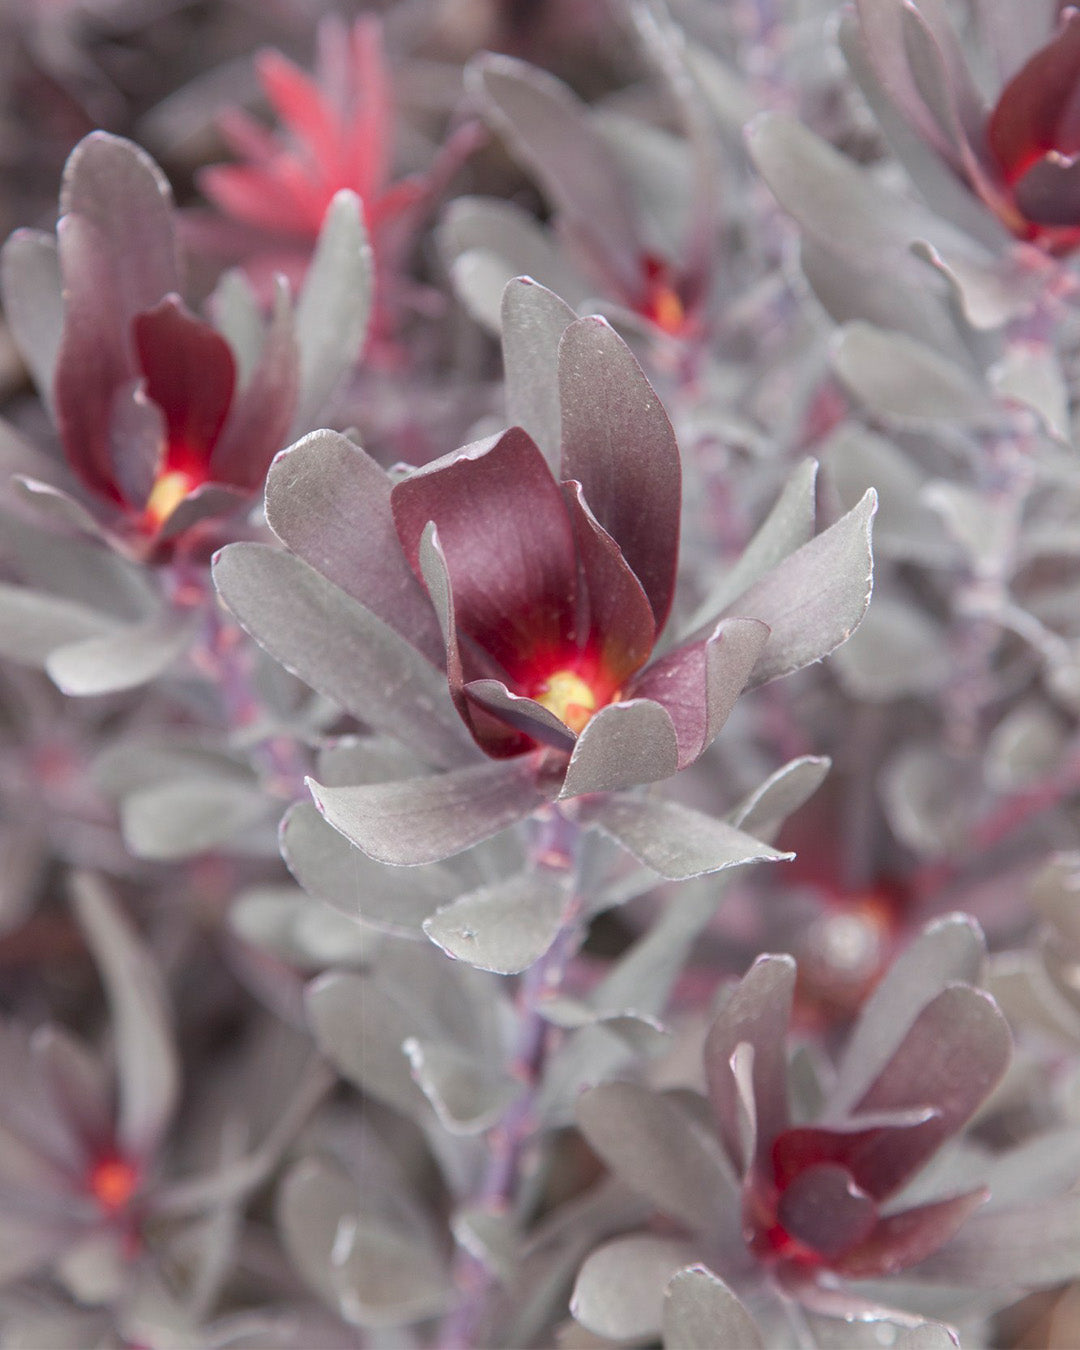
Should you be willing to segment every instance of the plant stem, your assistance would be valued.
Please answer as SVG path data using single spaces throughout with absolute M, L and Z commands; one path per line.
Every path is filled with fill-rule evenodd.
M 559 991 L 582 939 L 581 906 L 573 890 L 577 872 L 578 828 L 555 807 L 534 822 L 536 831 L 530 853 L 531 863 L 537 870 L 565 875 L 570 895 L 561 929 L 547 952 L 520 977 L 517 993 L 518 1026 L 511 1058 L 511 1071 L 524 1087 L 486 1136 L 490 1156 L 470 1208 L 497 1215 L 512 1213 L 518 1201 L 525 1162 L 536 1124 L 535 1107 L 549 1053 L 561 1032 L 544 1018 L 543 1005 Z M 460 1296 L 457 1307 L 445 1318 L 436 1341 L 440 1350 L 474 1350 L 483 1327 L 496 1277 L 488 1265 L 460 1244 L 452 1273 Z

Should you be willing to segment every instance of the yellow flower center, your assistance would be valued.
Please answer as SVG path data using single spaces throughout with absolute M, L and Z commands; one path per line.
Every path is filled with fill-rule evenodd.
M 536 701 L 553 713 L 568 727 L 576 733 L 580 733 L 597 709 L 597 700 L 595 692 L 581 676 L 570 670 L 558 670 L 549 676 L 534 696 Z
M 664 286 L 657 289 L 652 298 L 652 317 L 657 326 L 669 334 L 677 334 L 682 327 L 685 320 L 685 309 L 674 288 Z
M 191 474 L 183 470 L 167 470 L 158 476 L 147 500 L 145 511 L 147 521 L 154 530 L 158 530 L 197 484 L 196 478 Z

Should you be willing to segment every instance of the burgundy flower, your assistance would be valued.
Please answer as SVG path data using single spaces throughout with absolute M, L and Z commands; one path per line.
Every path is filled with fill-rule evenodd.
M 5 294 L 17 334 L 27 337 L 28 359 L 35 364 L 34 340 L 44 325 L 33 323 L 32 307 L 49 311 L 59 296 L 33 290 L 35 263 L 62 295 L 59 334 L 36 370 L 51 400 L 67 463 L 95 521 L 131 552 L 145 557 L 206 516 L 232 508 L 261 485 L 270 460 L 287 436 L 298 400 L 299 360 L 288 303 L 279 303 L 254 368 L 242 390 L 238 388 L 236 356 L 224 337 L 183 305 L 170 190 L 157 165 L 135 144 L 95 132 L 73 151 L 65 171 L 55 247 L 49 237 L 21 231 L 6 245 Z M 69 502 L 69 515 L 79 517 L 79 507 Z
M 267 520 L 303 563 L 253 544 L 224 549 L 214 565 L 217 587 L 241 623 L 278 658 L 366 722 L 402 740 L 422 761 L 449 770 L 424 779 L 343 787 L 311 785 L 319 808 L 336 828 L 379 861 L 418 863 L 448 856 L 522 819 L 547 801 L 608 794 L 668 777 L 696 760 L 716 736 L 748 678 L 772 679 L 830 651 L 858 624 L 868 600 L 871 497 L 824 535 L 792 553 L 776 572 L 707 611 L 703 622 L 659 656 L 655 644 L 671 610 L 677 560 L 680 508 L 680 460 L 669 419 L 627 347 L 601 318 L 575 320 L 557 298 L 523 278 L 508 290 L 509 304 L 522 304 L 520 335 L 549 326 L 550 359 L 520 368 L 533 393 L 528 419 L 535 435 L 517 426 L 393 481 L 345 438 L 318 432 L 279 457 L 267 480 Z M 592 802 L 597 824 L 619 837 L 634 834 L 658 869 L 712 870 L 703 855 L 732 860 L 732 846 L 764 858 L 775 852 L 693 812 L 693 826 L 671 815 L 646 831 L 637 799 L 633 808 Z M 673 841 L 683 826 L 700 832 L 680 864 Z
M 986 956 L 980 931 L 966 916 L 954 915 L 933 924 L 900 956 L 864 1007 L 832 1075 L 811 1088 L 790 1070 L 786 1040 L 795 989 L 795 962 L 784 956 L 761 956 L 723 1004 L 705 1043 L 705 1073 L 717 1138 L 707 1135 L 702 1104 L 685 1092 L 662 1094 L 628 1083 L 610 1083 L 587 1091 L 579 1103 L 579 1121 L 591 1145 L 621 1177 L 694 1236 L 623 1236 L 598 1249 L 582 1268 L 572 1306 L 578 1319 L 603 1336 L 644 1339 L 658 1328 L 664 1296 L 676 1296 L 672 1278 L 695 1263 L 706 1262 L 734 1309 L 740 1296 L 753 1308 L 764 1345 L 788 1344 L 792 1335 L 785 1308 L 794 1298 L 810 1316 L 864 1321 L 917 1320 L 897 1312 L 920 1286 L 938 1286 L 936 1306 L 945 1317 L 971 1315 L 971 1288 L 950 1305 L 946 1287 L 967 1282 L 1010 1302 L 1024 1289 L 1054 1284 L 1077 1261 L 1074 1247 L 1051 1266 L 1031 1238 L 1041 1214 L 1057 1236 L 1078 1228 L 1077 1196 L 1059 1194 L 1076 1165 L 1029 1146 L 949 1173 L 948 1153 L 929 1171 L 926 1165 L 966 1127 L 999 1083 L 1010 1061 L 1012 1038 L 995 1002 L 977 986 Z M 844 1281 L 880 1280 L 904 1273 L 895 1296 L 885 1284 L 848 1288 Z M 985 1214 L 972 1215 L 991 1196 Z
M 1023 25 L 999 25 L 1010 36 L 997 53 L 1005 82 L 992 106 L 988 108 L 967 70 L 962 52 L 938 5 L 915 0 L 856 0 L 860 31 L 849 47 L 856 74 L 887 127 L 898 115 L 910 131 L 1017 237 L 1055 255 L 1071 252 L 1080 242 L 1080 107 L 1080 10 L 1064 7 L 1054 33 L 1042 27 L 1052 16 L 1052 7 L 1040 6 Z M 896 149 L 933 201 L 952 213 L 939 175 L 899 138 Z

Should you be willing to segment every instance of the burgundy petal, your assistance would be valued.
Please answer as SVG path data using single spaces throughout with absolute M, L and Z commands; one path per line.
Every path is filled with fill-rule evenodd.
M 574 533 L 582 574 L 581 627 L 585 648 L 599 659 L 601 677 L 609 680 L 614 692 L 647 660 L 652 650 L 656 634 L 652 609 L 639 581 L 630 568 L 614 540 L 599 524 L 583 499 L 580 483 L 563 484 L 563 492 Z
M 989 145 L 1008 180 L 1014 183 L 1039 159 L 1053 149 L 1071 156 L 1080 150 L 1080 13 L 1071 9 L 1065 11 L 1061 25 L 1053 39 L 1033 55 L 1005 86 L 989 119 L 987 133 Z
M 236 366 L 229 344 L 209 325 L 189 313 L 177 295 L 170 295 L 153 309 L 136 316 L 133 325 L 135 343 L 149 398 L 160 408 L 164 416 L 168 444 L 164 466 L 191 473 L 195 477 L 206 477 L 209 458 L 228 414 L 236 383 Z
M 284 444 L 290 427 L 298 394 L 299 359 L 291 310 L 286 294 L 279 292 L 274 312 L 258 363 L 246 385 L 234 400 L 230 413 L 211 457 L 211 477 L 216 481 L 251 490 L 261 487 L 272 457 Z
M 1036 224 L 1059 227 L 1080 227 L 1080 159 L 1067 157 L 1053 152 L 1034 163 L 1014 185 L 1014 194 L 1018 208 L 1027 220 Z
M 680 769 L 695 761 L 712 741 L 725 722 L 769 638 L 769 626 L 757 620 L 734 618 L 721 621 L 708 639 L 676 649 L 652 664 L 632 683 L 633 696 L 658 701 L 670 714 L 678 736 Z
M 777 1219 L 788 1234 L 828 1258 L 837 1255 L 867 1238 L 877 1222 L 877 1206 L 872 1198 L 859 1188 L 848 1171 L 839 1164 L 827 1162 L 813 1165 L 800 1172 L 782 1192 L 777 1206 Z
M 865 1242 L 832 1263 L 833 1270 L 850 1278 L 863 1279 L 894 1274 L 911 1266 L 935 1252 L 951 1238 L 988 1196 L 988 1190 L 980 1190 L 916 1207 L 881 1219 Z
M 834 1163 L 843 1167 L 863 1192 L 880 1201 L 889 1193 L 880 1189 L 879 1181 L 884 1171 L 879 1159 L 898 1142 L 902 1149 L 904 1136 L 912 1130 L 917 1130 L 936 1117 L 936 1112 L 928 1109 L 893 1114 L 894 1120 L 882 1119 L 860 1126 L 862 1122 L 852 1121 L 847 1129 L 807 1126 L 786 1130 L 775 1139 L 772 1148 L 772 1177 L 782 1191 L 807 1167 Z
M 991 997 L 967 985 L 949 986 L 920 1012 L 898 1049 L 852 1111 L 856 1123 L 860 1112 L 892 1110 L 929 1105 L 937 1110 L 936 1118 L 888 1140 L 865 1165 L 868 1169 L 862 1184 L 875 1195 L 885 1196 L 895 1191 L 947 1140 L 957 1133 L 991 1092 L 1008 1066 L 1012 1045 L 1008 1025 Z
M 713 1024 L 705 1044 L 705 1068 L 709 1094 L 718 1123 L 720 1137 L 738 1170 L 745 1170 L 753 1160 L 742 1157 L 739 1124 L 739 1098 L 731 1060 L 740 1042 L 753 1046 L 753 1085 L 757 1119 L 757 1159 L 767 1168 L 767 1155 L 773 1140 L 788 1124 L 786 1038 L 794 994 L 795 962 L 788 956 L 766 955 L 758 958 L 734 991 Z
M 568 326 L 559 348 L 559 378 L 563 449 L 562 478 L 579 482 L 591 512 L 616 543 L 649 598 L 659 633 L 671 608 L 677 563 L 681 504 L 681 466 L 674 432 L 662 405 L 628 347 L 602 318 L 588 317 Z
M 424 467 L 393 488 L 391 502 L 399 537 L 410 563 L 417 572 L 421 534 L 429 521 L 435 521 L 453 592 L 457 626 L 529 694 L 553 670 L 565 664 L 577 649 L 577 563 L 572 526 L 562 495 L 536 445 L 519 427 Z

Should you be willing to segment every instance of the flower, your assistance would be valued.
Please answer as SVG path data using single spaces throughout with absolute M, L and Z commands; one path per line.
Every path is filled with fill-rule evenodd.
M 1080 73 L 1080 10 L 1064 8 L 1054 32 L 1047 31 L 1056 7 L 1044 5 L 1021 26 L 999 25 L 1000 31 L 1012 33 L 997 52 L 1005 83 L 989 109 L 967 70 L 963 53 L 939 6 L 914 0 L 856 0 L 859 33 L 848 46 L 857 77 L 888 130 L 900 118 L 907 141 L 912 133 L 1016 237 L 1056 256 L 1080 246 L 1080 124 L 1076 112 L 1075 90 Z M 917 144 L 905 149 L 898 135 L 897 150 L 933 202 L 954 215 L 939 168 L 927 163 Z M 995 6 L 1009 7 L 1009 0 L 997 0 L 987 7 L 992 19 Z
M 135 144 L 97 131 L 77 145 L 65 168 L 56 241 L 35 232 L 18 231 L 5 247 L 4 294 L 14 325 L 53 409 L 66 460 L 75 482 L 59 484 L 85 494 L 81 503 L 67 502 L 67 512 L 86 528 L 98 526 L 136 557 L 150 557 L 205 517 L 232 509 L 261 485 L 271 457 L 286 438 L 298 402 L 299 360 L 289 305 L 281 298 L 253 371 L 242 389 L 238 387 L 236 357 L 227 339 L 189 311 L 180 297 L 180 275 L 170 189 L 157 165 Z M 57 311 L 58 331 L 44 357 L 31 314 Z
M 558 421 L 512 428 L 393 481 L 345 438 L 319 432 L 278 457 L 267 482 L 267 522 L 310 567 L 256 546 L 234 546 L 217 555 L 215 583 L 240 622 L 279 659 L 369 723 L 397 737 L 424 760 L 451 771 L 408 782 L 340 788 L 312 784 L 317 803 L 331 823 L 379 861 L 419 863 L 447 856 L 517 822 L 548 801 L 610 794 L 668 777 L 697 760 L 718 733 L 748 678 L 770 679 L 831 650 L 859 623 L 868 599 L 871 496 L 836 527 L 821 556 L 785 559 L 791 586 L 817 591 L 817 605 L 776 596 L 777 577 L 755 601 L 752 588 L 710 616 L 660 656 L 654 651 L 673 602 L 681 506 L 679 452 L 667 416 L 630 351 L 605 321 L 594 317 L 564 323 L 550 365 Z M 511 295 L 540 314 L 569 312 L 557 298 L 523 278 Z M 603 827 L 624 836 L 632 826 L 611 816 Z M 647 849 L 661 869 L 674 866 L 674 856 Z M 667 819 L 662 834 L 670 840 L 678 822 Z M 843 537 L 844 562 L 831 553 Z M 728 833 L 723 846 L 749 841 Z
M 1077 1194 L 1061 1195 L 1063 1175 L 1054 1149 L 1024 1146 L 998 1157 L 946 1150 L 988 1099 L 1011 1061 L 1011 1038 L 1003 1014 L 978 984 L 986 952 L 975 921 L 955 914 L 928 927 L 896 961 L 859 1016 L 828 1086 L 818 1081 L 808 1095 L 790 1070 L 785 1042 L 795 989 L 796 965 L 788 956 L 761 956 L 723 1004 L 706 1039 L 704 1065 L 716 1137 L 703 1124 L 705 1103 L 620 1082 L 594 1087 L 579 1099 L 579 1122 L 589 1142 L 612 1169 L 695 1237 L 624 1236 L 596 1250 L 579 1273 L 572 1308 L 588 1328 L 610 1338 L 648 1337 L 658 1328 L 664 1296 L 680 1298 L 672 1279 L 703 1262 L 731 1305 L 739 1295 L 753 1311 L 764 1345 L 786 1346 L 793 1336 L 785 1307 L 795 1300 L 811 1316 L 869 1323 L 866 1344 L 875 1344 L 873 1322 L 916 1322 L 918 1287 L 937 1286 L 937 1305 L 946 1315 L 971 1316 L 971 1289 L 949 1302 L 947 1287 L 967 1283 L 997 1294 L 998 1305 L 1063 1278 L 1064 1261 L 1040 1262 L 1028 1233 L 1043 1215 L 1056 1233 L 1080 1228 Z M 849 1287 L 847 1281 L 885 1280 L 904 1274 L 895 1295 L 885 1283 Z

